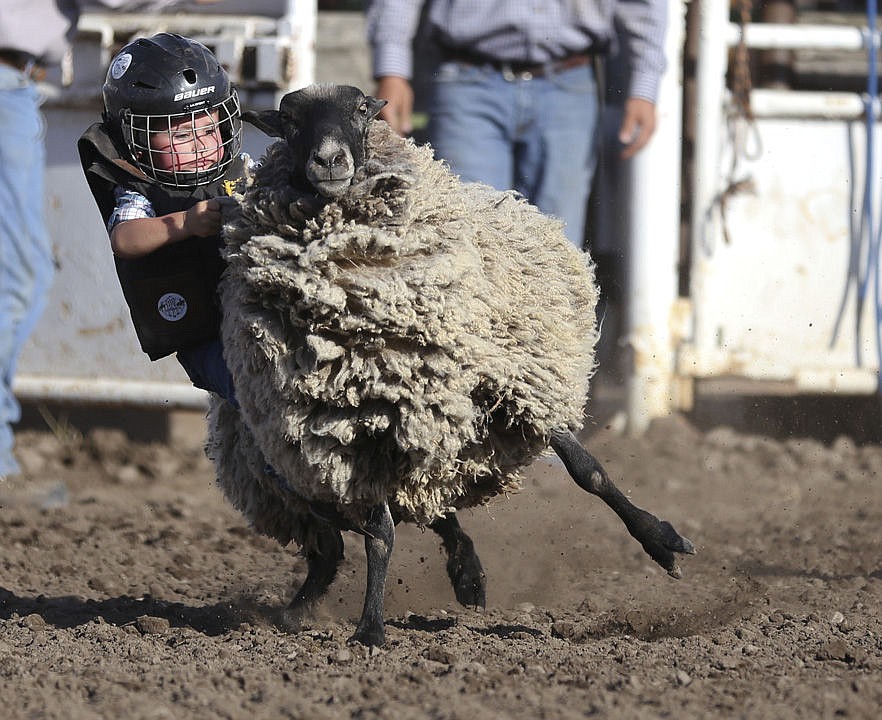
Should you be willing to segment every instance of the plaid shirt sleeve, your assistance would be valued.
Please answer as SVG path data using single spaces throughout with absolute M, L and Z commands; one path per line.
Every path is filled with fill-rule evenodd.
M 109 218 L 107 225 L 108 234 L 112 231 L 115 226 L 121 222 L 134 219 L 156 217 L 156 213 L 151 203 L 144 195 L 117 185 L 114 191 L 115 207 Z

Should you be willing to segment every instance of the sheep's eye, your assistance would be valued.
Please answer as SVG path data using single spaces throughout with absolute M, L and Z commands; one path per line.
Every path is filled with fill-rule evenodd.
M 368 113 L 368 105 L 366 101 L 362 103 L 361 103 L 358 108 L 358 112 L 364 115 Z

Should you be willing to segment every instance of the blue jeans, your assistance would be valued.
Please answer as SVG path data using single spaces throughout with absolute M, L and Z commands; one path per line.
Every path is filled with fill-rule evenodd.
M 240 407 L 236 397 L 232 376 L 223 356 L 223 346 L 220 339 L 213 339 L 197 346 L 183 350 L 179 350 L 176 354 L 177 359 L 185 370 L 195 386 L 219 395 L 229 402 L 236 408 Z M 266 463 L 264 467 L 264 471 L 275 478 L 280 487 L 290 492 L 292 488 L 282 476 L 278 474 L 272 466 Z
M 193 347 L 183 350 L 179 350 L 176 354 L 177 359 L 187 373 L 194 386 L 214 393 L 221 396 L 237 408 L 239 407 L 231 374 L 223 356 L 223 347 L 220 339 L 214 339 Z
M 20 419 L 20 407 L 12 391 L 12 383 L 18 358 L 45 305 L 54 270 L 52 248 L 44 217 L 45 179 L 44 123 L 40 109 L 41 98 L 32 83 L 19 72 L 5 65 L 0 65 L 0 476 L 18 473 L 19 469 L 13 454 L 14 439 L 11 425 Z
M 454 62 L 443 62 L 433 80 L 428 135 L 437 157 L 447 161 L 453 171 L 465 181 L 478 181 L 500 189 L 515 189 L 543 211 L 565 220 L 567 238 L 580 249 L 583 244 L 587 203 L 594 166 L 599 106 L 593 67 L 589 64 L 541 78 L 506 80 L 501 72 L 489 66 L 475 66 Z

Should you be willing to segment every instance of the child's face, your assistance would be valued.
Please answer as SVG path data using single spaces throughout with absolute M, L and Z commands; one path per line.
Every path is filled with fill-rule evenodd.
M 151 149 L 152 163 L 157 170 L 172 172 L 188 172 L 205 171 L 221 162 L 223 155 L 223 140 L 218 124 L 218 111 L 208 114 L 198 114 L 192 119 L 188 117 L 174 120 L 168 128 L 150 134 L 149 144 Z

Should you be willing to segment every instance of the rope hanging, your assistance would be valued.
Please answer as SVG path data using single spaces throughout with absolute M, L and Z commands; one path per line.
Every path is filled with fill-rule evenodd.
M 751 106 L 751 96 L 752 86 L 750 57 L 745 38 L 746 27 L 751 21 L 753 9 L 753 0 L 735 0 L 740 28 L 740 39 L 733 52 L 731 79 L 731 98 L 734 111 L 730 119 L 729 128 L 732 145 L 732 158 L 725 189 L 716 197 L 720 208 L 722 233 L 725 244 L 731 244 L 731 239 L 727 218 L 727 205 L 730 198 L 735 195 L 745 193 L 753 193 L 755 189 L 754 181 L 750 176 L 738 177 L 740 159 L 757 159 L 762 153 L 760 138 Z M 756 147 L 752 153 L 748 149 L 748 135 L 753 135 Z

